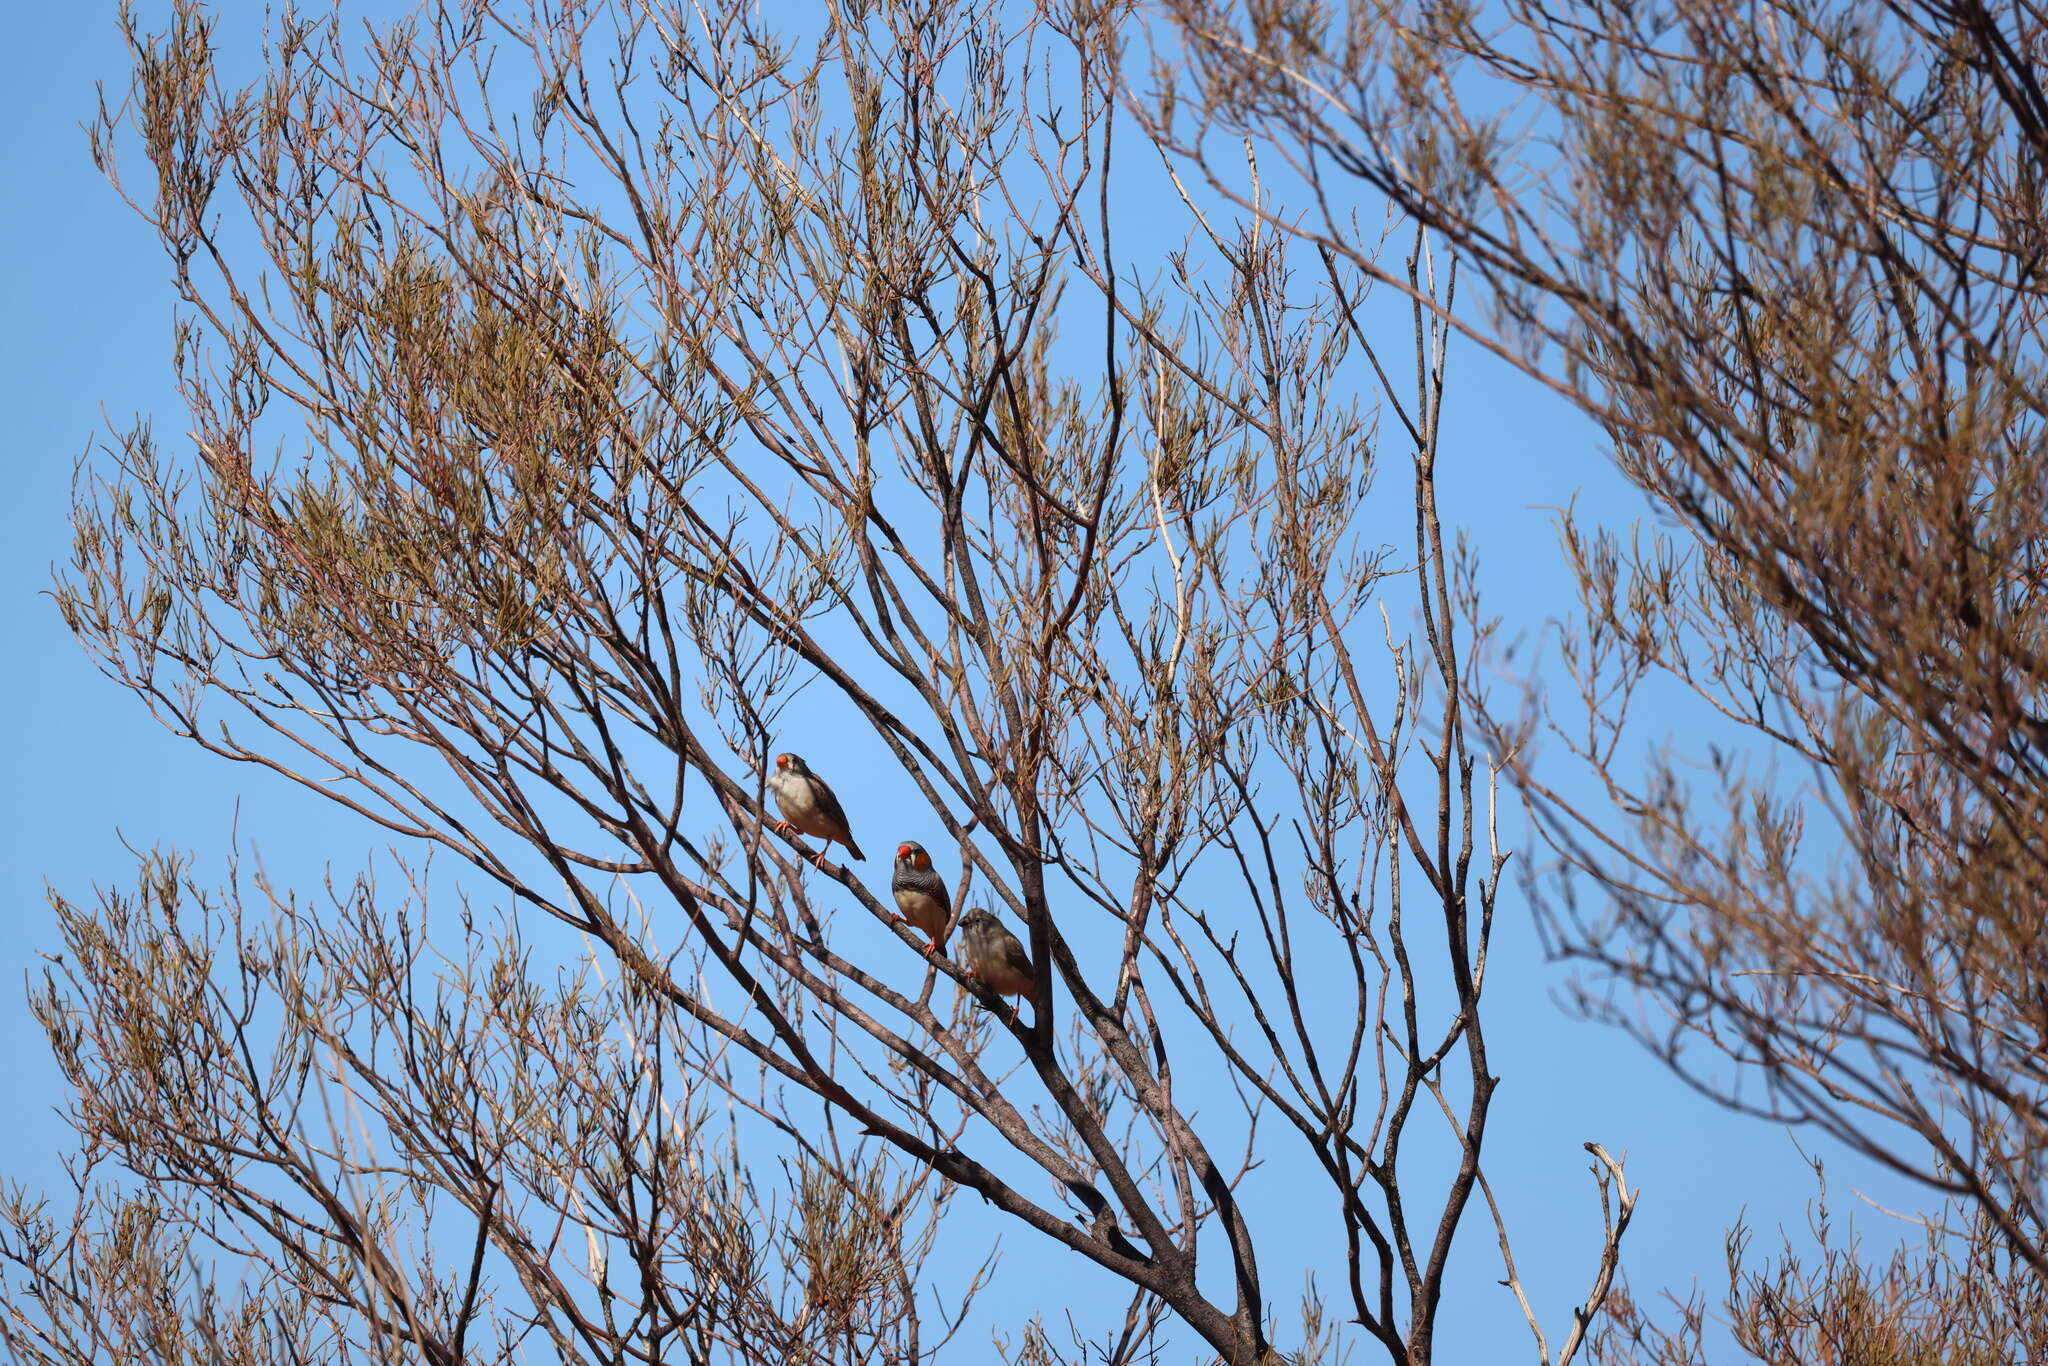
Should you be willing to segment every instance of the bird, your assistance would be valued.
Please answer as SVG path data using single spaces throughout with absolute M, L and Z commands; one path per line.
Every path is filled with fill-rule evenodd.
M 773 826 L 780 833 L 800 832 L 826 842 L 836 841 L 845 845 L 854 860 L 863 860 L 864 856 L 854 841 L 842 806 L 829 786 L 794 753 L 782 753 L 775 757 L 775 770 L 767 782 L 783 818 Z M 820 870 L 825 866 L 825 852 L 821 850 L 813 857 Z
M 943 879 L 933 868 L 931 858 L 921 845 L 914 841 L 906 841 L 898 845 L 891 886 L 894 901 L 902 913 L 898 918 L 928 936 L 931 942 L 927 953 L 937 955 L 952 915 L 950 897 Z
M 961 942 L 960 960 L 970 976 L 1000 995 L 1035 996 L 1035 973 L 1029 956 L 1022 944 L 994 915 L 984 909 L 973 909 L 964 914 L 959 923 Z M 1015 1019 L 1014 1007 L 1009 1014 Z

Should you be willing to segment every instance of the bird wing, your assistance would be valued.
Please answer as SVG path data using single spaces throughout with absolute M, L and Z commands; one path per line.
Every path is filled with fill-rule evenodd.
M 1007 966 L 1029 981 L 1036 981 L 1031 959 L 1024 947 L 1017 937 L 1004 929 L 1002 934 L 1004 955 Z
M 839 801 L 833 791 L 824 781 L 813 774 L 810 779 L 816 805 L 820 813 L 829 821 L 837 825 L 838 829 L 844 833 L 848 844 L 852 843 L 850 825 Z

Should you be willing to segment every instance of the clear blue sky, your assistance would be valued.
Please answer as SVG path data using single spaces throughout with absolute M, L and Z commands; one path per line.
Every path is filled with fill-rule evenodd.
M 165 735 L 124 691 L 98 675 L 64 629 L 46 593 L 52 566 L 68 554 L 67 498 L 75 460 L 114 423 L 149 414 L 173 445 L 186 424 L 168 380 L 172 303 L 165 265 L 148 233 L 91 168 L 80 123 L 92 114 L 95 81 L 124 82 L 124 57 L 109 4 L 12 5 L 0 29 L 6 103 L 0 137 L 6 299 L 0 358 L 6 389 L 8 494 L 0 504 L 0 621 L 12 666 L 0 674 L 0 713 L 19 723 L 1 770 L 0 857 L 10 932 L 0 939 L 0 1076 L 12 1105 L 0 1134 L 0 1177 L 56 1185 L 64 1093 L 25 1005 L 26 982 L 55 943 L 44 885 L 83 897 L 93 882 L 125 883 L 133 864 L 121 843 L 194 848 L 214 875 L 239 811 L 241 837 L 278 873 L 310 884 L 326 860 L 350 871 L 382 843 L 376 832 L 265 774 L 221 763 Z M 1592 1138 L 1629 1153 L 1629 1175 L 1645 1191 L 1626 1261 L 1639 1299 L 1698 1280 L 1718 1292 L 1724 1228 L 1745 1208 L 1770 1245 L 1776 1226 L 1804 1227 L 1811 1177 L 1785 1132 L 1728 1116 L 1690 1094 L 1622 1038 L 1570 1019 L 1554 1001 L 1562 970 L 1540 962 L 1521 902 L 1510 892 L 1491 1003 L 1496 1069 L 1503 1077 L 1489 1142 L 1492 1177 L 1512 1216 L 1525 1268 L 1545 1291 L 1552 1339 L 1566 1325 L 1561 1303 L 1586 1284 L 1596 1216 L 1578 1145 Z M 1484 552 L 1490 609 L 1529 631 L 1568 600 L 1549 508 L 1578 496 L 1581 512 L 1622 525 L 1645 513 L 1600 457 L 1596 432 L 1526 382 L 1482 368 L 1468 353 L 1448 418 L 1446 515 L 1471 529 Z M 1463 1246 L 1467 1276 L 1446 1327 L 1446 1345 L 1480 1359 L 1526 1359 L 1528 1340 L 1492 1269 L 1491 1236 L 1476 1213 Z M 992 1313 L 1032 1303 L 1025 1285 L 1094 1274 L 1022 1228 L 991 1223 L 982 1233 L 1003 1235 L 1007 1261 Z M 1844 1162 L 1833 1170 L 1838 1208 L 1856 1187 L 1893 1206 L 1920 1207 L 1920 1197 Z M 1888 1240 L 1884 1217 L 1866 1212 L 1857 1221 Z M 956 1355 L 975 1361 L 983 1352 L 971 1331 Z M 1284 1236 L 1286 1214 L 1266 1213 L 1268 1236 Z M 1284 1316 L 1296 1287 L 1270 1286 Z M 960 1202 L 959 1218 L 983 1219 L 978 1202 Z

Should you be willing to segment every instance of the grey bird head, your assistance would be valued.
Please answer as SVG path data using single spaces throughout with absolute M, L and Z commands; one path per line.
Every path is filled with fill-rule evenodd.
M 920 844 L 914 841 L 905 841 L 898 845 L 896 861 L 899 867 L 911 871 L 922 872 L 930 870 L 932 866 L 929 855 Z
M 774 762 L 778 772 L 786 772 L 798 775 L 809 775 L 810 771 L 802 758 L 791 751 L 777 755 Z

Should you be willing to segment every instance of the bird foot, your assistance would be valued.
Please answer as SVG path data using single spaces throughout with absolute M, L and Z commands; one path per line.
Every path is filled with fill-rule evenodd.
M 989 992 L 993 1000 L 992 1011 L 1001 1017 L 1006 1019 L 1014 1026 L 1019 1026 L 1019 1017 L 1015 1008 L 1008 1005 L 1000 994 L 982 977 L 971 969 L 966 969 L 963 974 L 967 981 L 973 985 Z
M 930 957 L 937 956 L 938 942 L 934 939 L 928 944 L 923 944 L 918 946 L 921 952 Z M 891 913 L 891 919 L 896 923 L 912 930 L 917 928 L 905 916 L 895 913 Z

